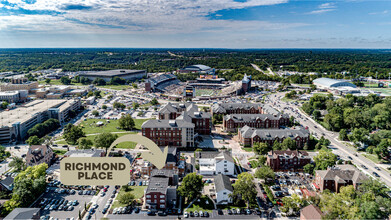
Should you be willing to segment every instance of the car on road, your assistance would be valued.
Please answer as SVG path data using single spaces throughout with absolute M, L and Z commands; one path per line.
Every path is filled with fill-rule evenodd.
M 378 167 L 374 167 L 376 170 L 380 171 L 382 170 Z
M 378 173 L 374 172 L 373 171 L 373 175 L 377 177 L 381 177 L 380 176 Z
M 346 157 L 350 160 L 352 160 L 354 159 L 350 156 Z
M 362 163 L 361 167 L 365 169 L 369 169 L 364 165 Z

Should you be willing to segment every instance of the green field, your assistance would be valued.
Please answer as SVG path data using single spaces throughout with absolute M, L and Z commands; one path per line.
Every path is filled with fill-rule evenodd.
M 68 151 L 64 150 L 53 150 L 54 153 L 58 155 L 63 155 Z
M 243 150 L 247 152 L 252 152 L 253 151 L 252 147 L 242 147 Z
M 127 186 L 127 190 L 128 189 L 130 190 L 127 192 L 131 192 L 135 197 L 135 199 L 139 199 L 143 197 L 144 193 L 144 191 L 147 186 Z M 115 200 L 111 208 L 113 209 L 118 207 L 122 207 L 126 206 L 125 204 L 121 204 L 119 201 Z M 120 191 L 119 191 L 117 196 L 116 199 L 124 193 L 126 192 L 124 187 L 121 187 Z
M 202 95 L 214 96 L 219 95 L 221 91 L 220 90 L 206 89 L 196 89 L 195 94 L 196 92 L 196 96 L 204 96 Z
M 105 85 L 103 86 L 97 86 L 95 87 L 102 88 L 116 90 L 130 89 L 132 87 L 128 85 Z M 50 85 L 63 85 L 60 80 L 51 80 Z M 80 83 L 73 83 L 73 82 L 69 85 L 80 86 L 87 86 Z M 43 80 L 38 82 L 40 83 L 38 84 L 44 85 L 48 84 Z
M 83 129 L 86 134 L 94 134 L 106 132 L 126 132 L 126 131 L 119 128 L 119 121 L 117 120 L 94 119 L 93 119 L 86 119 L 88 120 L 84 121 L 79 125 L 83 126 Z M 141 130 L 141 124 L 150 119 L 134 119 L 135 123 L 135 127 L 137 130 Z M 97 121 L 101 121 L 105 124 L 102 126 L 96 126 Z

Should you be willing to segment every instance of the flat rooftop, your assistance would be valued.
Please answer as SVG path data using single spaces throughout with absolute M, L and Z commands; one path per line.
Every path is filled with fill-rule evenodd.
M 100 71 L 92 72 L 82 73 L 78 75 L 85 76 L 100 76 L 111 77 L 125 75 L 131 74 L 146 73 L 146 71 L 144 70 L 134 70 L 120 69 L 116 69 L 118 70 L 114 70 Z
M 2 111 L 0 114 L 0 126 L 7 126 L 11 127 L 12 125 L 13 124 L 18 122 L 22 123 L 30 119 L 34 114 L 42 112 L 48 110 L 48 109 L 57 107 L 61 105 L 66 102 L 68 101 L 66 100 L 54 99 L 50 100 L 36 100 L 26 104 L 22 106 L 18 106 L 17 108 L 7 111 Z

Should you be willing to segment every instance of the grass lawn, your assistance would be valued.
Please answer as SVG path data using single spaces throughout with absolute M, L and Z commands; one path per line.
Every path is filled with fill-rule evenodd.
M 118 207 L 122 207 L 126 206 L 125 204 L 121 204 L 117 199 L 122 194 L 126 192 L 130 192 L 134 195 L 136 199 L 140 199 L 144 195 L 144 191 L 147 186 L 129 186 L 125 187 L 130 190 L 129 191 L 125 191 L 125 188 L 123 187 L 122 186 L 111 208 L 113 209 Z
M 193 203 L 191 207 L 186 210 L 188 212 L 193 211 L 206 211 L 211 212 L 214 208 L 213 202 L 206 196 L 201 196 L 203 197 L 199 198 L 199 201 L 197 200 Z M 208 201 L 208 204 L 206 204 L 206 201 Z
M 105 85 L 103 86 L 96 86 L 99 88 L 111 89 L 116 90 L 121 90 L 133 88 L 131 86 L 127 85 Z
M 252 147 L 242 147 L 243 150 L 247 152 L 252 152 L 253 151 Z
M 377 156 L 373 154 L 363 153 L 361 155 L 369 159 L 375 163 L 381 163 L 381 159 L 380 161 Z
M 64 150 L 53 150 L 54 153 L 58 155 L 63 155 L 68 151 Z
M 130 142 L 124 142 L 117 145 L 116 148 L 127 149 L 134 149 L 136 145 L 136 143 L 134 142 L 128 141 Z M 59 139 L 59 140 L 54 143 L 61 145 L 64 145 L 69 144 L 63 139 Z M 115 134 L 119 137 L 123 136 L 124 135 L 131 134 L 135 134 L 135 132 L 128 132 L 126 133 L 121 133 Z M 94 140 L 97 135 L 87 135 L 86 138 L 93 141 L 94 143 Z
M 310 85 L 312 84 L 295 84 L 298 86 L 309 88 L 310 88 Z
M 292 99 L 285 97 L 284 97 L 280 100 L 285 102 L 289 102 L 298 101 L 296 99 Z
M 50 82 L 50 85 L 63 85 L 59 79 L 57 80 L 53 80 L 53 78 Z M 72 83 L 69 85 L 80 86 L 85 86 L 87 85 L 83 85 L 80 83 Z M 44 81 L 46 80 L 41 80 L 43 81 L 39 81 L 38 80 L 39 84 L 44 85 L 48 84 Z
M 81 125 L 82 127 L 83 125 L 83 129 L 86 134 L 94 134 L 108 132 L 126 132 L 125 130 L 119 129 L 119 120 L 115 120 L 97 119 L 86 119 L 88 120 L 82 122 Z M 146 121 L 150 119 L 134 119 L 135 123 L 135 129 L 140 130 L 141 130 L 141 125 Z M 99 127 L 95 125 L 98 121 L 102 121 L 105 125 Z M 107 121 L 111 121 L 108 124 Z

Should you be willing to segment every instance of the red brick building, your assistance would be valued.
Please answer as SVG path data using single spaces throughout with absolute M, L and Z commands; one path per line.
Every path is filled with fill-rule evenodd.
M 353 185 L 356 190 L 358 188 L 356 187 L 369 178 L 365 174 L 361 173 L 358 169 L 351 165 L 340 165 L 333 167 L 326 170 L 317 170 L 315 175 L 315 179 L 314 186 L 322 192 L 326 189 L 330 190 L 332 192 L 339 192 L 341 187 L 344 186 Z
M 240 143 L 244 146 L 252 147 L 254 143 L 261 142 L 269 144 L 271 147 L 275 141 L 282 143 L 286 138 L 290 138 L 295 141 L 298 149 L 302 149 L 305 144 L 309 142 L 310 133 L 308 130 L 301 127 L 293 129 L 262 129 L 252 128 L 248 126 L 245 126 L 239 130 L 238 134 Z
M 280 126 L 289 126 L 289 116 L 285 114 L 278 114 L 274 115 L 270 114 L 231 114 L 223 117 L 223 127 L 225 131 L 232 132 L 236 132 L 238 128 L 243 128 L 241 127 L 247 126 L 255 128 L 280 128 Z
M 194 124 L 185 120 L 181 119 L 177 119 L 175 120 L 149 120 L 143 123 L 141 127 L 142 127 L 142 135 L 152 140 L 159 146 L 166 147 L 164 146 L 183 147 L 194 147 Z
M 177 104 L 167 103 L 159 112 L 159 119 L 164 120 L 168 120 L 183 119 L 194 124 L 194 132 L 203 135 L 207 135 L 211 134 L 211 126 L 212 128 L 211 119 L 212 117 L 210 113 L 206 112 L 199 111 L 198 106 L 193 103 L 185 103 Z
M 300 151 L 296 150 L 292 151 L 291 150 L 287 150 L 285 151 L 272 151 L 268 152 L 267 159 L 267 165 L 271 167 L 274 171 L 285 170 L 295 171 L 298 170 L 302 170 L 305 165 L 311 162 L 311 159 L 306 151 Z

